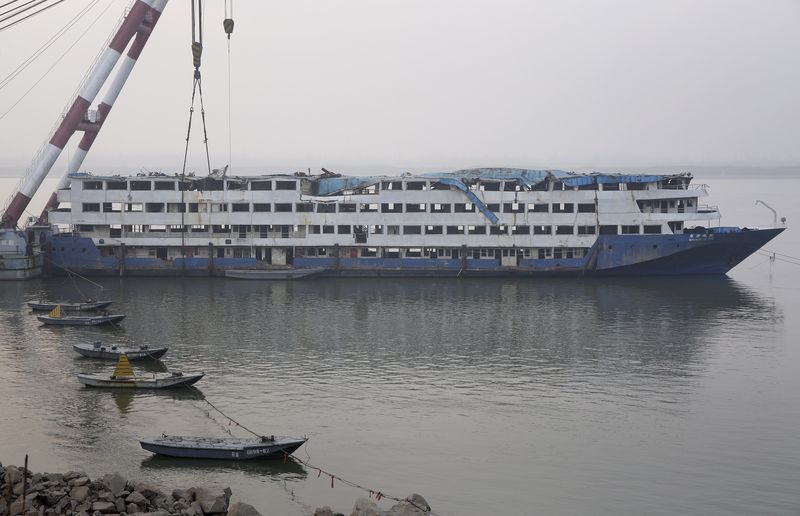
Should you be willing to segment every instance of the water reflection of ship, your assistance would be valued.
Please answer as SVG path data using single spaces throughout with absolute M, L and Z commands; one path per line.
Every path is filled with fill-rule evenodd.
M 207 472 L 220 471 L 224 472 L 239 471 L 249 476 L 270 477 L 276 481 L 293 480 L 301 480 L 307 477 L 307 470 L 299 463 L 290 458 L 284 462 L 283 460 L 256 459 L 245 461 L 235 461 L 177 458 L 154 455 L 141 461 L 142 469 L 167 470 L 174 470 L 189 469 L 194 470 L 201 469 Z
M 203 393 L 193 386 L 173 389 L 157 390 L 141 390 L 109 389 L 107 390 L 113 399 L 121 414 L 130 413 L 134 400 L 138 397 L 157 397 L 162 400 L 167 400 L 190 401 L 203 399 Z M 162 363 L 161 368 L 166 371 L 166 368 Z

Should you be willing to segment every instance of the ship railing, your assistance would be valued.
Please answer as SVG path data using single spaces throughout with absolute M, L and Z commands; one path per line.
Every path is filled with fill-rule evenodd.
M 700 205 L 699 207 L 698 205 L 697 213 L 704 214 L 714 213 L 718 213 L 719 211 L 718 206 L 716 205 Z
M 668 190 L 699 190 L 705 192 L 710 188 L 708 184 L 693 184 L 687 185 L 682 183 L 680 184 L 667 185 L 663 184 L 659 185 L 659 189 Z

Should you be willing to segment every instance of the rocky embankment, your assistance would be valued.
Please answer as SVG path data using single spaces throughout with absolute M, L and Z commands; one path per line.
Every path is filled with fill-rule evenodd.
M 262 516 L 253 506 L 240 502 L 230 503 L 231 491 L 228 487 L 222 490 L 194 487 L 183 490 L 177 489 L 167 494 L 147 482 L 128 480 L 116 473 L 106 475 L 100 479 L 91 480 L 85 473 L 72 471 L 65 473 L 33 473 L 28 470 L 23 483 L 23 468 L 0 465 L 0 516 L 207 516 Z M 420 516 L 430 514 L 430 509 L 424 498 L 415 494 L 384 512 L 372 501 L 365 498 L 358 499 L 350 516 Z M 344 516 L 326 506 L 315 510 L 314 516 Z
M 117 473 L 106 475 L 101 479 L 91 480 L 85 473 L 72 471 L 65 473 L 27 473 L 27 483 L 23 484 L 23 468 L 0 465 L 0 516 L 54 516 L 58 515 L 79 516 L 125 515 L 170 516 L 174 515 L 187 516 L 223 515 L 232 516 L 261 516 L 252 506 L 238 502 L 230 504 L 231 489 L 227 488 L 223 490 L 201 488 L 177 489 L 168 495 L 147 482 L 129 481 Z

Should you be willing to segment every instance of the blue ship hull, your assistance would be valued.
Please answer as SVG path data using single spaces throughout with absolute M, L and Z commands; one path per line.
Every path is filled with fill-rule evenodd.
M 478 259 L 466 258 L 444 259 L 416 258 L 359 258 L 299 257 L 294 259 L 294 268 L 324 268 L 318 276 L 356 277 L 453 277 L 542 276 L 639 276 L 662 275 L 723 275 L 782 232 L 784 228 L 750 230 L 724 227 L 710 229 L 700 232 L 671 235 L 601 235 L 583 258 L 567 259 L 539 259 L 519 258 L 515 266 L 502 265 L 500 259 Z M 187 258 L 183 259 L 133 258 L 119 258 L 102 255 L 91 238 L 61 234 L 52 236 L 47 247 L 48 275 L 65 274 L 67 270 L 85 275 L 146 276 L 196 276 L 223 275 L 227 269 L 259 269 L 260 263 L 254 258 Z

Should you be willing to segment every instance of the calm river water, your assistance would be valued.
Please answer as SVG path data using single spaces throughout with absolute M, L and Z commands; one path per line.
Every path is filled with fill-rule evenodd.
M 546 280 L 318 280 L 288 283 L 203 279 L 99 279 L 103 292 L 82 281 L 77 286 L 87 295 L 108 298 L 128 316 L 119 329 L 43 328 L 24 306 L 27 299 L 76 297 L 73 282 L 62 278 L 0 284 L 0 461 L 20 464 L 28 452 L 33 470 L 84 469 L 93 476 L 116 470 L 131 478 L 151 479 L 165 488 L 230 484 L 236 498 L 253 504 L 265 514 L 303 515 L 326 503 L 348 514 L 360 491 L 317 477 L 317 472 L 292 463 L 206 464 L 157 459 L 139 448 L 137 438 L 162 433 L 224 436 L 228 424 L 187 393 L 119 393 L 81 388 L 75 378 L 77 372 L 109 370 L 110 365 L 79 358 L 70 349 L 74 342 L 168 344 L 167 368 L 206 371 L 198 390 L 242 423 L 267 433 L 311 436 L 298 455 L 341 476 L 397 496 L 420 492 L 440 515 L 536 514 L 549 515 L 797 514 L 800 503 L 800 266 L 778 261 L 772 267 L 758 254 L 740 265 L 726 278 L 689 278 Z M 772 215 L 752 202 L 759 197 L 776 207 L 792 223 L 800 220 L 799 180 L 712 180 L 712 201 L 723 210 L 725 224 L 771 225 Z M 767 248 L 800 257 L 798 234 L 790 228 Z

